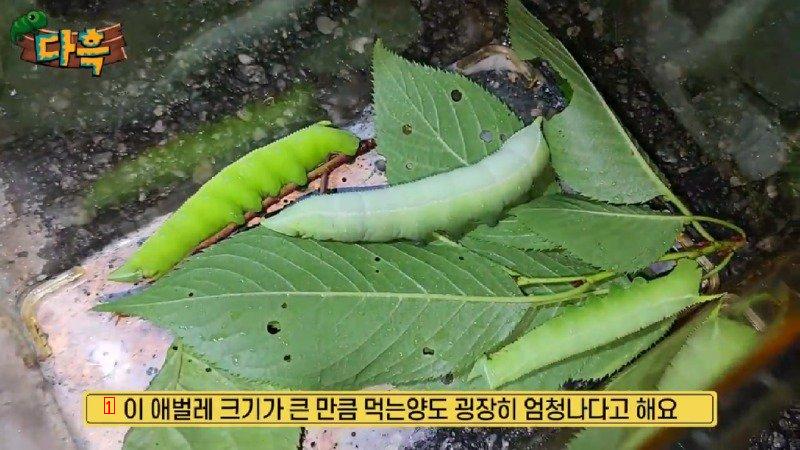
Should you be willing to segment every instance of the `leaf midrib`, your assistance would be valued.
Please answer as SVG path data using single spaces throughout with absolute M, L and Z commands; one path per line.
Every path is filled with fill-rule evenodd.
M 651 219 L 677 221 L 682 223 L 692 221 L 688 216 L 679 216 L 663 214 L 647 214 L 621 213 L 606 211 L 597 211 L 581 209 L 560 208 L 552 207 L 543 207 L 531 206 L 529 211 L 521 211 L 516 214 L 530 213 L 534 211 L 544 211 L 567 212 L 571 214 L 583 214 L 596 215 L 634 219 Z
M 126 308 L 131 307 L 158 306 L 205 300 L 240 299 L 244 299 L 267 296 L 294 297 L 303 297 L 316 296 L 326 298 L 338 298 L 345 297 L 398 299 L 443 300 L 466 302 L 480 302 L 517 303 L 525 301 L 523 295 L 506 296 L 484 295 L 444 294 L 385 292 L 339 291 L 264 291 L 258 292 L 236 293 L 186 297 L 168 300 L 150 301 L 137 303 L 133 302 L 122 305 Z M 110 307 L 116 303 L 109 303 Z

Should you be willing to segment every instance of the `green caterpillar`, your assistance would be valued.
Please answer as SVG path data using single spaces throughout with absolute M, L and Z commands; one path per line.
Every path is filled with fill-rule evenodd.
M 10 29 L 10 35 L 12 43 L 15 43 L 21 39 L 25 34 L 34 32 L 47 26 L 48 20 L 46 15 L 43 11 L 37 10 L 32 10 L 14 20 Z
M 380 242 L 401 239 L 422 240 L 430 237 L 434 231 L 458 232 L 474 221 L 486 221 L 496 218 L 505 207 L 519 200 L 531 189 L 534 178 L 545 168 L 549 153 L 541 132 L 541 119 L 511 136 L 499 150 L 475 164 L 413 182 L 376 190 L 343 193 L 311 197 L 262 222 L 264 226 L 280 233 L 323 240 Z
M 349 132 L 331 127 L 329 122 L 319 122 L 253 151 L 226 167 L 202 186 L 152 235 L 124 265 L 110 274 L 109 279 L 117 281 L 134 281 L 144 278 L 158 278 L 189 254 L 198 244 L 231 223 L 243 224 L 245 212 L 261 211 L 263 198 L 277 195 L 284 185 L 291 183 L 302 185 L 307 183 L 307 173 L 325 161 L 329 154 L 336 152 L 354 156 L 359 144 L 358 137 Z

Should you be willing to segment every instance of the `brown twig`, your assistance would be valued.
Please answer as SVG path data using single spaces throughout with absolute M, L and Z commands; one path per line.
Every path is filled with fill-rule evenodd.
M 327 178 L 328 174 L 340 166 L 350 162 L 356 157 L 374 149 L 376 145 L 374 139 L 367 139 L 361 141 L 357 150 L 354 156 L 350 156 L 342 154 L 337 154 L 333 156 L 325 163 L 308 173 L 308 184 L 319 178 L 323 178 L 323 185 L 327 185 Z M 232 235 L 240 226 L 235 223 L 230 223 L 221 230 L 200 243 L 194 250 L 193 253 L 200 251 Z M 265 213 L 269 208 L 278 203 L 285 197 L 301 189 L 298 185 L 292 183 L 284 186 L 277 196 L 265 198 L 262 202 L 262 209 L 261 213 Z M 244 217 L 246 224 L 259 215 L 259 212 L 247 212 Z M 282 204 L 274 213 L 283 208 Z
M 320 184 L 318 188 L 317 187 L 317 192 L 321 194 L 327 192 L 330 173 L 330 171 L 326 171 L 328 172 L 323 173 L 321 177 L 319 178 L 320 182 Z M 335 157 L 332 155 L 330 156 L 328 161 L 329 161 Z
M 691 237 L 684 233 L 681 233 L 677 239 L 678 243 L 684 248 L 698 247 L 702 248 L 709 244 L 705 242 L 700 243 L 699 245 L 693 241 Z M 704 290 L 711 293 L 715 292 L 720 286 L 720 279 L 717 273 L 705 280 Z M 699 264 L 707 273 L 714 269 L 714 265 L 708 256 L 702 256 L 696 259 Z

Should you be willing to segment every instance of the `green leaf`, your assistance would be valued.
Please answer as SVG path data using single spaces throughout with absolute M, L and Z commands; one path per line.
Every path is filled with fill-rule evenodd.
M 648 282 L 638 278 L 627 288 L 612 287 L 609 293 L 605 296 L 588 300 L 579 305 L 566 307 L 560 315 L 535 328 L 520 338 L 477 362 L 473 368 L 471 377 L 484 376 L 491 387 L 501 386 L 535 370 L 614 341 L 674 315 L 699 301 L 698 293 L 701 272 L 694 261 L 680 261 L 670 275 Z
M 705 322 L 699 329 L 692 334 L 675 357 L 670 363 L 658 385 L 658 389 L 667 391 L 680 390 L 701 390 L 710 387 L 717 381 L 732 367 L 750 353 L 759 341 L 757 332 L 750 326 L 722 317 L 714 317 Z
M 667 319 L 644 328 L 634 333 L 580 354 L 565 359 L 545 367 L 525 376 L 518 380 L 507 384 L 503 389 L 514 390 L 541 390 L 558 389 L 568 380 L 587 380 L 600 379 L 614 372 L 651 346 L 666 333 L 672 323 L 672 319 Z
M 518 206 L 508 210 L 505 217 L 492 226 L 481 224 L 462 237 L 465 239 L 478 240 L 524 250 L 555 250 L 557 246 L 547 241 L 536 233 L 527 221 L 519 219 L 514 212 L 520 207 Z M 535 198 L 547 195 L 553 195 L 561 193 L 561 188 L 555 180 L 555 175 L 549 166 L 545 171 L 535 182 L 531 197 Z
M 558 390 L 569 380 L 589 380 L 602 378 L 614 372 L 653 345 L 670 327 L 673 319 L 667 319 L 610 343 L 568 358 L 535 371 L 499 388 L 503 390 Z M 421 389 L 476 390 L 486 390 L 490 388 L 485 378 L 478 378 L 468 381 L 465 374 L 445 385 L 441 380 L 412 386 L 401 386 L 400 389 L 411 390 Z
M 467 237 L 461 240 L 463 246 L 525 276 L 538 278 L 586 275 L 596 273 L 597 269 L 562 252 L 556 251 L 527 251 L 493 242 L 488 242 Z
M 223 448 L 232 450 L 257 448 L 267 450 L 283 450 L 296 448 L 299 442 L 300 428 L 177 428 L 154 427 L 152 428 L 131 428 L 124 439 L 123 450 L 147 450 L 158 448 L 169 450 L 214 450 Z M 270 389 L 268 386 L 259 386 L 247 383 L 209 365 L 196 355 L 189 352 L 176 342 L 168 352 L 165 362 L 157 376 L 153 380 L 147 390 L 207 390 L 212 391 L 235 390 Z
M 750 327 L 732 320 L 713 315 L 709 317 L 710 307 L 706 309 L 646 354 L 607 385 L 606 390 L 698 390 L 709 389 L 732 367 L 749 354 L 758 342 L 757 333 Z M 607 429 L 592 428 L 582 431 L 569 443 L 570 450 L 587 450 L 606 446 L 610 448 L 631 449 L 639 448 L 655 432 L 654 428 L 629 428 Z
M 660 258 L 674 243 L 680 231 L 688 221 L 687 217 L 662 214 L 641 206 L 619 206 L 591 201 L 574 196 L 562 195 L 543 196 L 515 209 L 514 213 L 520 220 L 526 222 L 531 229 L 546 240 L 558 245 L 586 262 L 601 268 L 617 271 L 633 271 L 645 267 Z
M 482 241 L 511 247 L 523 250 L 552 250 L 557 247 L 553 244 L 548 242 L 528 228 L 524 222 L 514 215 L 514 208 L 508 211 L 508 216 L 499 221 L 497 225 L 491 227 L 483 224 L 477 227 L 464 237 L 476 241 Z
M 523 60 L 538 57 L 546 59 L 569 84 L 573 92 L 569 106 L 544 124 L 543 130 L 552 154 L 552 162 L 560 177 L 581 194 L 594 199 L 615 203 L 641 203 L 659 195 L 673 196 L 632 140 L 582 69 L 564 46 L 552 36 L 541 22 L 528 12 L 519 0 L 508 0 L 508 14 L 512 47 Z
M 115 302 L 101 305 L 95 309 L 141 316 L 169 329 L 214 365 L 242 377 L 264 381 L 280 387 L 314 388 L 356 388 L 384 383 L 406 383 L 464 371 L 482 354 L 507 337 L 528 307 L 527 303 L 494 303 L 498 300 L 515 300 L 523 298 L 515 283 L 501 268 L 474 253 L 448 245 L 419 246 L 406 243 L 360 245 L 289 238 L 259 227 L 236 235 L 193 258 L 143 293 Z
M 612 379 L 603 389 L 611 391 L 638 390 L 655 390 L 657 383 L 670 361 L 680 349 L 690 334 L 702 321 L 707 315 L 710 308 L 707 307 L 693 317 L 693 319 L 676 330 Z M 578 433 L 569 443 L 569 450 L 593 450 L 599 448 L 610 448 L 621 449 L 623 441 L 632 435 L 635 429 L 625 428 L 589 428 Z
M 461 75 L 442 71 L 410 62 L 394 54 L 378 43 L 375 47 L 373 63 L 374 81 L 375 126 L 379 152 L 387 158 L 387 177 L 390 184 L 399 184 L 476 163 L 499 148 L 503 140 L 522 128 L 523 124 L 501 101 Z
M 537 278 L 572 277 L 597 273 L 597 269 L 575 258 L 558 251 L 526 251 L 496 243 L 465 237 L 460 242 L 467 248 L 489 259 L 526 277 Z M 539 284 L 525 287 L 524 291 L 529 294 L 545 294 L 557 292 L 574 287 L 568 283 Z
M 605 390 L 613 391 L 634 390 L 655 390 L 659 380 L 670 361 L 677 353 L 692 331 L 696 329 L 709 312 L 710 308 L 706 307 L 693 317 L 689 323 L 683 325 L 615 377 L 605 386 Z M 634 429 L 626 428 L 589 428 L 578 433 L 569 443 L 569 450 L 593 450 L 599 448 L 622 448 L 623 441 L 634 434 Z
M 516 207 L 509 210 L 506 216 L 502 219 L 494 226 L 480 225 L 465 235 L 461 242 L 483 242 L 510 247 L 522 250 L 555 250 L 557 246 L 547 241 L 539 235 L 534 232 L 527 222 L 518 218 L 514 212 L 520 207 Z

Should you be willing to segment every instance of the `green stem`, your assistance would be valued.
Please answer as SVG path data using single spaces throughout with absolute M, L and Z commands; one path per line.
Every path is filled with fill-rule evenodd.
M 735 253 L 731 252 L 725 256 L 723 260 L 711 270 L 703 276 L 703 279 L 707 279 L 713 276 L 718 273 L 728 265 Z
M 621 274 L 611 271 L 598 272 L 593 274 L 566 277 L 525 277 L 514 271 L 506 268 L 507 273 L 513 276 L 517 277 L 517 283 L 520 287 L 541 284 L 559 284 L 583 281 L 584 282 L 590 281 L 595 278 L 604 278 L 610 276 L 620 276 Z M 659 258 L 659 261 L 672 261 L 685 258 L 694 259 L 723 251 L 727 251 L 731 252 L 741 244 L 729 241 L 715 241 L 706 247 L 686 251 L 669 253 Z
M 620 276 L 620 274 L 613 272 L 601 272 L 590 276 L 584 277 L 585 282 L 579 286 L 559 293 L 538 295 L 532 295 L 527 297 L 532 304 L 540 306 L 563 302 L 563 301 L 572 300 L 584 295 L 594 294 L 596 292 L 590 290 L 601 282 Z
M 734 224 L 721 219 L 705 216 L 688 216 L 688 218 L 695 221 L 712 223 L 720 225 L 727 228 L 736 231 L 741 237 L 745 242 L 747 238 L 746 232 L 740 227 Z
M 715 241 L 704 247 L 686 251 L 668 253 L 659 258 L 659 261 L 672 261 L 685 258 L 693 259 L 724 251 L 732 252 L 742 244 L 738 242 L 728 241 Z
M 520 276 L 517 280 L 517 284 L 520 286 L 526 286 L 538 284 L 560 284 L 574 282 L 590 282 L 595 279 L 603 279 L 610 276 L 618 276 L 618 272 L 608 271 L 598 272 L 594 274 L 569 277 L 544 277 L 540 278 Z
M 667 192 L 661 194 L 669 201 L 669 202 L 676 206 L 683 215 L 690 217 L 695 217 L 692 212 L 677 196 L 664 186 Z M 715 238 L 706 230 L 698 220 L 692 220 L 691 223 L 701 236 L 710 242 L 714 242 Z
M 588 275 L 582 275 L 570 277 L 565 276 L 563 277 L 542 277 L 538 278 L 534 277 L 527 277 L 520 275 L 519 276 L 516 283 L 520 286 L 526 286 L 538 284 L 559 284 L 575 282 L 581 281 L 585 281 Z

